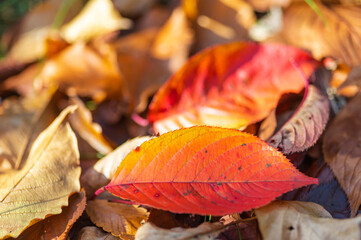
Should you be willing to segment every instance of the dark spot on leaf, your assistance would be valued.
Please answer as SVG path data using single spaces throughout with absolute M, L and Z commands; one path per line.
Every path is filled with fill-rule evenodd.
M 244 143 L 242 144 L 240 145 L 242 146 L 246 146 L 248 144 Z
M 239 165 L 238 170 L 241 170 L 243 168 L 240 166 Z
M 157 193 L 153 196 L 157 197 L 161 196 Z
M 140 191 L 136 189 L 135 191 L 134 189 L 134 193 L 138 193 Z
M 291 231 L 295 229 L 294 228 L 293 226 L 289 226 L 288 229 L 289 230 Z
M 290 130 L 286 130 L 285 129 L 284 134 L 287 135 L 291 134 L 291 131 Z
M 266 166 L 267 168 L 271 166 L 271 164 L 270 163 L 266 163 Z
M 211 202 L 211 203 L 217 205 L 216 202 L 212 201 Z
M 228 176 L 224 176 L 224 179 L 228 178 L 226 177 Z
M 234 203 L 234 201 L 232 200 L 229 202 Z
M 206 149 L 205 151 L 206 155 L 208 152 Z
M 222 182 L 217 182 L 216 185 L 222 185 Z
M 275 142 L 275 140 L 273 139 L 269 142 L 272 144 L 276 143 Z
M 137 146 L 135 149 L 135 151 L 140 151 L 140 146 Z

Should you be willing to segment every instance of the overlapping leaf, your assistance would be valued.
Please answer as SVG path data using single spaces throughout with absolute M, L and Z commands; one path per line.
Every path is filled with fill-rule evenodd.
M 276 201 L 262 208 L 256 209 L 256 213 L 262 235 L 265 240 L 272 239 L 281 239 L 279 240 L 294 239 L 304 240 L 313 239 L 360 239 L 360 229 L 361 217 L 342 220 L 336 219 L 332 219 L 330 214 L 321 206 L 317 204 L 309 202 L 287 201 Z
M 276 105 L 281 95 L 288 92 L 298 93 L 304 88 L 304 80 L 295 67 L 296 64 L 308 77 L 318 64 L 309 54 L 295 48 L 278 45 L 262 45 L 254 43 L 231 43 L 210 48 L 194 56 L 159 90 L 149 108 L 148 118 L 154 125 L 155 130 L 162 133 L 182 127 L 197 125 L 214 125 L 226 127 L 239 128 L 258 121 L 267 116 Z
M 146 205 L 179 213 L 191 213 L 221 215 L 240 212 L 264 205 L 283 193 L 299 187 L 319 182 L 317 180 L 306 176 L 299 172 L 282 154 L 252 135 L 237 130 L 203 126 L 198 126 L 167 133 L 159 137 L 146 142 L 126 156 L 118 168 L 112 180 L 105 188 L 113 194 L 140 204 Z
M 281 151 L 286 154 L 302 151 L 312 146 L 318 139 L 321 135 L 327 123 L 329 115 L 329 102 L 326 96 L 324 96 L 315 86 L 311 85 L 308 87 L 303 100 L 298 108 L 291 118 L 269 139 L 267 141 L 272 146 L 279 149 Z
M 330 125 L 323 138 L 323 149 L 325 161 L 328 163 L 333 172 L 347 196 L 350 202 L 352 215 L 355 215 L 361 203 L 361 191 L 358 190 L 361 188 L 361 177 L 359 173 L 361 170 L 361 143 L 360 134 L 361 124 L 360 120 L 361 116 L 361 95 L 359 94 L 351 100 L 338 114 L 334 120 Z
M 64 119 L 70 112 L 74 110 L 74 106 L 67 108 L 58 116 L 48 128 L 41 133 L 32 146 L 30 153 L 23 168 L 19 170 L 8 171 L 0 175 L 0 238 L 12 236 L 16 237 L 27 227 L 52 214 L 58 214 L 62 211 L 61 206 L 68 206 L 68 198 L 71 193 L 76 192 L 80 190 L 79 178 L 80 174 L 79 157 L 77 146 L 76 137 Z

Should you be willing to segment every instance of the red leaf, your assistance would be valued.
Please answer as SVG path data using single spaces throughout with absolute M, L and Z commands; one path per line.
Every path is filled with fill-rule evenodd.
M 308 78 L 319 63 L 307 53 L 296 48 L 273 44 L 241 43 L 231 43 L 206 49 L 193 57 L 159 90 L 150 106 L 148 118 L 154 125 L 155 130 L 162 133 L 179 128 L 197 125 L 214 125 L 233 128 L 239 128 L 261 120 L 269 114 L 271 110 L 275 108 L 281 95 L 288 92 L 299 93 L 304 87 L 304 79 L 293 65 L 297 64 Z
M 179 213 L 189 213 L 222 215 L 240 212 L 267 204 L 276 197 L 290 190 L 310 184 L 318 183 L 317 179 L 308 177 L 299 172 L 281 153 L 256 137 L 238 130 L 204 126 L 199 126 L 179 130 L 167 133 L 159 137 L 146 142 L 126 156 L 117 170 L 111 182 L 105 187 L 109 192 L 122 198 L 128 199 L 136 203 L 150 206 Z

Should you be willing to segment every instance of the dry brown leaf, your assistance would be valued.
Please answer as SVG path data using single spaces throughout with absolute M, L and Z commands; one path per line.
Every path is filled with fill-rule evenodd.
M 193 33 L 190 28 L 184 12 L 182 8 L 178 7 L 173 12 L 167 22 L 158 33 L 151 50 L 153 55 L 157 58 L 162 59 L 170 59 L 169 64 L 169 68 L 173 73 L 177 70 L 185 63 L 188 58 L 189 49 L 193 40 Z
M 75 110 L 73 105 L 64 110 L 53 122 L 50 126 L 39 135 L 32 147 L 26 162 L 22 169 L 9 171 L 0 175 L 0 183 L 1 187 L 0 192 L 0 239 L 8 236 L 16 237 L 27 227 L 43 219 L 47 216 L 61 213 L 61 206 L 68 206 L 68 198 L 71 193 L 80 191 L 80 186 L 79 179 L 80 175 L 79 156 L 77 145 L 76 138 L 69 126 L 64 120 L 69 113 Z
M 113 202 L 109 202 L 106 200 L 96 200 L 92 201 L 89 201 L 86 208 L 86 211 L 92 222 L 106 231 L 112 233 L 112 235 L 118 236 L 123 239 L 128 240 L 134 239 L 134 236 L 136 232 L 141 225 L 142 221 L 146 221 L 149 214 L 145 208 L 138 207 L 131 205 Z
M 107 96 L 120 98 L 123 96 L 122 91 L 122 78 L 116 60 L 116 55 L 113 48 L 107 44 L 103 43 L 99 43 L 97 46 L 86 45 L 82 43 L 76 43 L 73 45 L 68 47 L 53 58 L 48 60 L 45 64 L 39 75 L 39 85 L 46 85 L 59 84 L 61 90 L 66 90 L 81 96 L 91 96 L 96 100 L 100 101 Z
M 215 240 L 219 234 L 221 230 L 225 228 L 225 226 L 219 223 L 212 223 L 206 222 L 195 228 L 174 228 L 169 230 L 160 228 L 151 223 L 146 223 L 139 228 L 135 236 L 135 240 L 157 240 L 161 239 L 174 240 L 179 240 L 183 239 L 192 240 Z
M 158 90 L 163 83 L 167 80 L 171 73 L 168 69 L 168 60 L 164 60 L 158 59 L 152 56 L 151 51 L 154 40 L 158 33 L 157 29 L 149 29 L 129 35 L 118 40 L 113 44 L 117 51 L 119 67 L 124 77 L 124 87 L 128 94 L 129 98 L 124 100 L 128 103 L 128 112 L 136 111 L 137 112 L 141 112 L 146 109 L 148 102 L 148 98 Z
M 341 220 L 337 219 L 332 219 L 330 214 L 320 205 L 310 202 L 288 201 L 280 201 L 278 200 L 270 204 L 255 210 L 262 235 L 265 240 L 271 239 L 288 240 L 294 239 L 295 240 L 324 239 L 360 239 L 360 231 L 361 217 Z
M 183 4 L 187 16 L 193 16 L 194 20 L 195 41 L 194 48 L 198 51 L 212 45 L 234 41 L 248 40 L 248 34 L 246 29 L 254 23 L 256 19 L 253 10 L 246 2 L 237 0 L 220 0 L 212 1 L 211 5 L 208 0 L 200 0 L 196 1 L 192 0 L 186 0 Z
M 69 116 L 69 120 L 72 126 L 76 132 L 96 150 L 102 154 L 106 154 L 110 153 L 113 149 L 110 143 L 103 137 L 102 132 L 101 126 L 98 124 L 93 122 L 92 116 L 90 111 L 86 107 L 82 101 L 78 97 L 74 96 L 70 98 L 70 103 L 73 105 L 77 105 L 77 109 L 73 114 Z
M 87 41 L 94 38 L 98 37 L 110 32 L 117 30 L 130 28 L 132 23 L 129 19 L 122 18 L 119 13 L 115 9 L 111 0 L 92 0 L 87 3 L 79 14 L 73 20 L 62 27 L 60 31 L 65 40 L 72 43 L 76 41 Z
M 51 122 L 55 118 L 56 114 L 52 108 L 51 99 L 54 91 L 49 91 L 45 91 L 31 98 L 25 98 L 21 100 L 14 100 L 10 99 L 3 102 L 0 108 L 0 130 L 1 134 L 0 143 L 0 172 L 10 169 L 15 169 L 20 168 L 29 151 L 31 146 L 38 134 L 46 128 Z
M 315 1 L 327 22 L 326 26 L 321 17 L 317 15 L 315 11 L 308 5 L 305 2 L 295 3 L 286 9 L 284 17 L 282 36 L 291 44 L 311 50 L 312 54 L 318 59 L 329 56 L 333 57 L 351 66 L 355 66 L 361 64 L 361 55 L 358 53 L 361 52 L 361 8 L 356 6 L 330 5 L 322 5 L 319 1 Z
M 139 146 L 144 142 L 152 138 L 148 136 L 139 137 L 129 140 L 120 146 L 103 158 L 98 161 L 92 168 L 88 169 L 81 179 L 82 186 L 84 186 L 86 190 L 88 197 L 92 197 L 96 190 L 108 184 L 113 176 L 116 170 L 116 166 L 119 166 L 121 162 L 128 153 L 133 150 L 138 146 Z
M 346 72 L 348 73 L 347 78 L 345 78 L 345 80 L 340 86 L 336 86 L 338 87 L 338 94 L 340 94 L 348 96 L 352 96 L 360 90 L 361 86 L 361 65 L 355 66 L 357 67 L 352 68 L 350 72 Z M 344 93 L 347 91 L 347 94 Z
M 258 137 L 263 140 L 265 141 L 266 140 L 272 136 L 277 127 L 277 123 L 276 112 L 274 108 L 271 113 L 268 116 L 268 117 L 263 120 L 260 126 L 258 133 Z
M 81 215 L 85 209 L 86 201 L 85 192 L 83 189 L 81 192 L 73 194 L 69 198 L 69 206 L 62 208 L 62 212 L 60 214 L 51 216 L 33 225 L 20 234 L 21 235 L 15 239 L 19 240 L 35 239 L 44 240 L 53 239 L 62 240 L 66 240 L 69 232 L 71 228 L 75 222 Z
M 305 95 L 303 100 L 295 112 L 285 124 L 269 139 L 267 141 L 272 146 L 279 149 L 281 151 L 286 154 L 302 151 L 314 145 L 321 135 L 327 123 L 329 115 L 329 102 L 327 97 L 322 94 L 322 92 L 312 85 L 309 85 L 307 95 Z
M 352 216 L 355 216 L 361 203 L 361 182 L 361 176 L 358 174 L 361 170 L 361 131 L 361 95 L 358 94 L 339 112 L 326 131 L 323 138 L 323 151 L 325 160 L 329 165 L 341 186 L 345 192 L 350 202 Z
M 120 238 L 112 235 L 110 233 L 106 233 L 99 228 L 95 227 L 92 227 L 88 226 L 90 227 L 85 227 L 81 229 L 81 230 L 77 236 L 76 240 L 120 240 Z

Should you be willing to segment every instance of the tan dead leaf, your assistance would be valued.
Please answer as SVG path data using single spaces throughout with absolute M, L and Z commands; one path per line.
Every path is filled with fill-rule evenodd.
M 86 202 L 85 191 L 83 190 L 78 193 L 72 194 L 69 198 L 69 204 L 67 207 L 63 207 L 61 213 L 57 215 L 53 215 L 35 224 L 28 228 L 23 232 L 16 238 L 17 240 L 38 239 L 44 240 L 51 239 L 66 240 L 69 232 L 71 228 L 76 221 L 82 214 L 85 209 Z
M 106 231 L 112 233 L 112 235 L 118 236 L 123 239 L 128 240 L 134 239 L 134 236 L 136 232 L 141 225 L 142 221 L 146 221 L 149 214 L 145 208 L 138 207 L 131 205 L 113 202 L 109 202 L 106 200 L 96 200 L 92 201 L 89 201 L 86 208 L 86 211 L 92 222 Z
M 361 95 L 358 94 L 339 112 L 326 131 L 323 138 L 323 151 L 325 160 L 329 165 L 341 186 L 345 192 L 350 202 L 352 216 L 354 217 L 361 203 L 361 182 L 361 176 L 358 174 L 361 170 L 361 121 L 360 123 L 361 115 Z
M 54 28 L 52 31 L 51 26 L 54 22 L 56 16 L 63 2 L 62 0 L 50 0 L 46 1 L 41 1 L 29 11 L 21 21 L 19 28 L 15 33 L 19 35 L 12 38 L 18 39 L 17 40 L 6 57 L 21 62 L 31 62 L 45 56 L 47 48 L 46 40 L 50 33 L 54 33 Z M 71 7 L 65 17 L 65 21 L 67 21 L 75 16 L 83 6 L 84 0 L 74 0 Z
M 62 35 L 67 41 L 72 43 L 76 41 L 87 41 L 94 38 L 116 30 L 124 29 L 128 29 L 132 24 L 129 19 L 122 18 L 120 14 L 115 9 L 111 0 L 92 0 L 87 3 L 83 9 L 73 20 L 62 27 L 60 31 L 61 31 Z
M 75 43 L 75 44 L 66 48 L 56 56 L 46 61 L 37 81 L 39 85 L 49 85 L 58 84 L 61 90 L 69 91 L 77 95 L 84 96 L 90 96 L 101 102 L 106 96 L 119 98 L 123 96 L 122 91 L 122 78 L 118 67 L 114 50 L 110 45 L 104 43 L 94 46 L 81 43 Z
M 90 226 L 82 228 L 77 236 L 76 240 L 120 240 L 120 238 L 112 235 L 109 233 L 104 232 L 104 231 L 99 228 L 95 227 L 91 227 Z
M 149 136 L 145 136 L 143 137 L 139 137 L 129 140 L 120 146 L 103 158 L 98 161 L 93 167 L 88 169 L 82 177 L 81 180 L 82 185 L 86 190 L 88 197 L 92 197 L 96 190 L 108 184 L 113 176 L 116 170 L 116 166 L 119 166 L 121 162 L 127 154 L 143 143 L 152 138 Z
M 262 235 L 265 240 L 272 239 L 287 240 L 306 240 L 313 239 L 317 240 L 324 239 L 360 239 L 360 231 L 361 217 L 339 220 L 341 219 L 332 219 L 331 215 L 320 205 L 310 202 L 288 201 L 280 201 L 278 200 L 270 204 L 255 210 Z
M 92 116 L 90 111 L 86 107 L 82 101 L 78 97 L 74 96 L 70 98 L 70 103 L 73 105 L 77 105 L 77 109 L 73 114 L 69 116 L 69 120 L 72 126 L 77 133 L 96 150 L 102 154 L 106 154 L 110 153 L 113 149 L 110 143 L 106 140 L 102 134 L 102 130 L 100 125 L 92 121 Z
M 26 158 L 31 146 L 40 132 L 44 130 L 51 122 L 55 118 L 56 114 L 53 109 L 53 104 L 51 104 L 51 99 L 54 91 L 48 90 L 50 91 L 44 91 L 35 96 L 18 100 L 11 99 L 5 100 L 0 108 L 0 130 L 1 134 L 0 143 L 0 173 L 6 170 L 13 169 L 18 169 L 24 162 L 24 158 Z
M 133 17 L 135 17 L 141 14 L 146 14 L 147 11 L 150 11 L 150 8 L 154 6 L 157 2 L 157 0 L 113 0 L 114 5 L 117 10 L 122 14 L 126 16 Z
M 156 57 L 160 59 L 170 59 L 169 64 L 169 68 L 173 73 L 177 70 L 185 63 L 188 58 L 189 49 L 193 40 L 193 33 L 189 25 L 188 21 L 182 8 L 178 6 L 173 12 L 167 22 L 158 33 L 156 38 L 152 47 L 152 54 Z
M 187 16 L 193 16 L 194 20 L 195 41 L 194 46 L 197 51 L 212 45 L 234 41 L 248 40 L 248 34 L 246 29 L 254 23 L 256 19 L 252 8 L 245 1 L 237 0 L 220 0 L 212 1 L 211 5 L 208 0 L 200 0 L 196 1 L 192 0 L 187 0 L 182 4 Z
M 361 56 L 359 53 L 361 50 L 361 8 L 356 6 L 334 5 L 325 5 L 317 1 L 315 1 L 327 22 L 326 26 L 321 17 L 307 4 L 303 2 L 292 4 L 285 12 L 284 17 L 282 35 L 289 43 L 301 47 L 311 50 L 312 54 L 318 59 L 329 56 L 333 57 L 351 66 L 355 66 L 361 64 Z
M 147 29 L 143 31 L 128 35 L 116 41 L 113 45 L 117 52 L 119 67 L 124 77 L 124 87 L 128 94 L 129 98 L 124 100 L 128 103 L 129 108 L 128 112 L 136 111 L 137 112 L 141 112 L 146 109 L 148 102 L 148 98 L 158 90 L 163 83 L 167 80 L 171 73 L 168 69 L 168 60 L 163 60 L 153 57 L 151 51 L 153 42 L 158 33 L 158 29 Z
M 212 223 L 206 222 L 195 228 L 174 228 L 169 230 L 160 228 L 151 223 L 146 223 L 139 228 L 135 236 L 135 240 L 158 240 L 160 239 L 177 240 L 185 239 L 190 240 L 215 240 L 219 234 L 221 230 L 226 227 L 220 223 Z
M 9 237 L 16 237 L 26 228 L 50 215 L 58 214 L 62 211 L 60 207 L 68 205 L 68 198 L 71 193 L 80 191 L 80 186 L 79 179 L 80 175 L 79 156 L 77 145 L 76 138 L 69 125 L 64 120 L 69 113 L 75 110 L 74 106 L 70 106 L 64 110 L 53 122 L 48 128 L 41 133 L 35 141 L 31 149 L 27 160 L 22 169 L 9 171 L 0 175 L 0 213 L 0 238 Z

